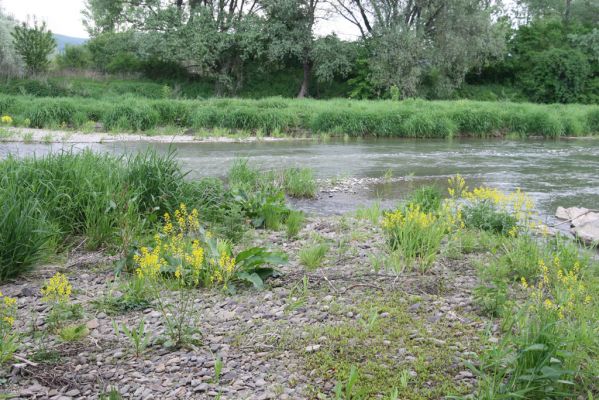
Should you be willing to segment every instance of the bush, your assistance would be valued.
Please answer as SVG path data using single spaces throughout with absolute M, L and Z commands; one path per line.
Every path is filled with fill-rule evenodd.
M 531 60 L 532 68 L 523 72 L 522 81 L 523 86 L 533 101 L 547 103 L 565 103 L 581 101 L 585 92 L 585 86 L 590 74 L 590 67 L 586 56 L 578 50 L 553 48 L 535 54 Z
M 424 186 L 417 189 L 411 193 L 407 200 L 407 203 L 414 206 L 418 206 L 423 212 L 428 213 L 434 213 L 440 210 L 442 199 L 442 194 L 440 190 L 435 186 Z
M 410 268 L 415 261 L 423 272 L 427 270 L 434 262 L 441 245 L 441 241 L 444 236 L 446 228 L 444 221 L 429 213 L 423 212 L 418 205 L 408 205 L 406 209 L 401 209 L 385 214 L 382 224 L 389 246 L 392 251 L 399 251 L 405 262 Z
M 517 218 L 508 212 L 497 209 L 493 203 L 489 201 L 484 200 L 466 205 L 463 209 L 463 220 L 466 227 L 479 229 L 504 235 L 507 235 L 517 227 L 518 222 Z

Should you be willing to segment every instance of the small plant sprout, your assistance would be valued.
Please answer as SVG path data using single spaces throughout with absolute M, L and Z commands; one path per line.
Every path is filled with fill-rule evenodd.
M 348 377 L 344 386 L 341 382 L 338 382 L 336 386 L 334 391 L 336 400 L 348 400 L 357 399 L 354 396 L 354 387 L 358 381 L 359 377 L 359 373 L 355 365 L 352 365 L 350 369 Z
M 150 341 L 150 337 L 149 333 L 145 329 L 145 319 L 141 317 L 136 327 L 129 328 L 125 323 L 119 324 L 115 321 L 112 322 L 114 331 L 117 336 L 122 332 L 130 341 L 133 346 L 135 353 L 136 357 L 140 357 L 143 353 L 147 347 Z

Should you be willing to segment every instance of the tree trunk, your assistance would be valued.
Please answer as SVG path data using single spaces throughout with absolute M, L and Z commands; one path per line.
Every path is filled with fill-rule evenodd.
M 301 87 L 299 92 L 297 96 L 299 98 L 304 98 L 308 96 L 309 94 L 309 86 L 312 66 L 310 62 L 306 60 L 303 63 L 303 79 Z

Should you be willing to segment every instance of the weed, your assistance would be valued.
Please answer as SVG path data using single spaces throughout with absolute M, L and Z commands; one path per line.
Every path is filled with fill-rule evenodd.
M 308 269 L 313 270 L 321 266 L 329 250 L 329 246 L 324 243 L 316 243 L 318 244 L 308 245 L 299 250 L 299 255 L 300 263 L 308 268 Z
M 79 324 L 75 325 L 64 326 L 60 329 L 58 333 L 61 339 L 66 342 L 70 342 L 79 341 L 86 337 L 89 333 L 89 329 L 87 328 L 85 324 Z
M 145 331 L 145 321 L 142 316 L 136 326 L 130 328 L 125 324 L 123 323 L 119 325 L 116 321 L 113 320 L 113 329 L 117 337 L 121 332 L 128 338 L 134 349 L 136 357 L 140 357 L 148 346 L 150 339 L 149 333 Z
M 302 227 L 305 217 L 302 211 L 291 210 L 287 216 L 286 221 L 285 221 L 287 237 L 290 239 L 296 238 L 298 234 Z
M 381 202 L 379 201 L 375 201 L 368 207 L 360 206 L 356 211 L 356 218 L 361 219 L 369 220 L 371 224 L 375 225 L 375 226 L 379 224 L 382 215 Z

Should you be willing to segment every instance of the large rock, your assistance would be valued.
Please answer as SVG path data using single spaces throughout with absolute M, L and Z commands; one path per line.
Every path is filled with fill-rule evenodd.
M 575 227 L 574 226 L 573 230 L 576 236 L 582 241 L 589 245 L 599 245 L 599 218 Z
M 562 207 L 558 207 L 555 215 L 558 219 L 569 220 L 572 227 L 577 227 L 599 219 L 599 213 L 590 210 L 586 208 L 573 207 L 567 208 Z
M 585 208 L 573 207 L 570 208 L 558 207 L 556 214 L 557 218 L 569 221 L 573 234 L 586 244 L 593 245 L 599 244 L 599 213 Z

